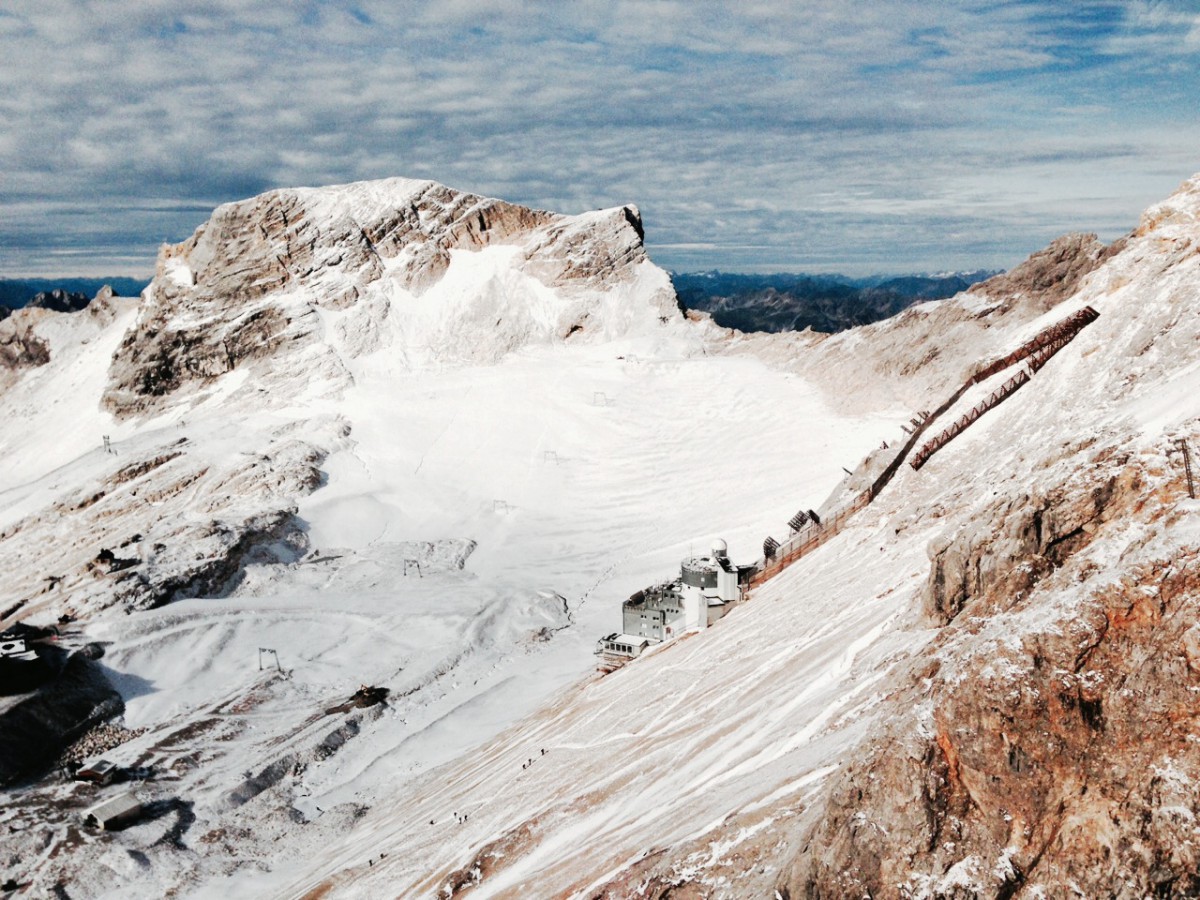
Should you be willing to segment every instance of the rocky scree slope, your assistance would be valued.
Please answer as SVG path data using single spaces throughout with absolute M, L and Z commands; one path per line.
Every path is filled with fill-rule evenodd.
M 1087 304 L 1101 315 L 1016 393 L 915 472 L 908 467 L 841 535 L 767 584 L 717 627 L 651 655 L 576 693 L 428 781 L 415 812 L 470 808 L 472 824 L 450 842 L 437 828 L 376 814 L 338 847 L 318 854 L 289 890 L 346 897 L 391 885 L 443 896 L 520 896 L 529 891 L 588 897 L 896 897 L 1195 896 L 1200 842 L 1196 693 L 1200 691 L 1200 602 L 1194 568 L 1200 549 L 1200 503 L 1191 500 L 1176 442 L 1199 437 L 1200 181 L 1199 177 L 1147 213 L 1129 239 L 1108 251 L 1089 239 L 1068 238 L 991 287 L 816 345 L 806 366 L 858 349 L 919 405 L 933 407 L 961 383 L 961 368 L 994 358 Z M 511 772 L 529 745 L 551 748 L 532 791 Z M 892 368 L 912 341 L 938 353 L 922 363 Z

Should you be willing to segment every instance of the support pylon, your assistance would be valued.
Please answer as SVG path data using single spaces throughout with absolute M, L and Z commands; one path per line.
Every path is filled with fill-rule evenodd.
M 1196 499 L 1195 489 L 1189 449 L 1185 439 L 1177 439 L 1176 443 L 1182 453 L 1187 481 L 1188 487 L 1188 491 L 1190 499 Z

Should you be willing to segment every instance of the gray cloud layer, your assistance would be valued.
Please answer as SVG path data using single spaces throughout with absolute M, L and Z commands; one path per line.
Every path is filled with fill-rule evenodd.
M 633 201 L 643 209 L 653 258 L 678 269 L 894 271 L 1010 264 L 1064 230 L 1086 228 L 1110 238 L 1132 226 L 1140 210 L 1198 168 L 1194 97 L 1200 95 L 1200 3 L 906 0 L 725 3 L 665 0 L 547 3 L 500 0 L 272 3 L 238 0 L 181 3 L 162 0 L 17 0 L 0 13 L 0 178 L 0 274 L 149 272 L 158 242 L 185 238 L 215 204 L 275 187 L 407 175 L 567 213 Z

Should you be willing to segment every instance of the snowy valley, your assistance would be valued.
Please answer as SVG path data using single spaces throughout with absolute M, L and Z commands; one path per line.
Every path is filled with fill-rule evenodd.
M 90 732 L 93 749 L 141 774 L 128 785 L 100 788 L 2 761 L 12 778 L 0 819 L 0 871 L 30 896 L 916 897 L 1187 896 L 1200 890 L 1195 693 L 1200 690 L 1200 625 L 1194 564 L 1200 541 L 1181 450 L 1196 438 L 1200 380 L 1200 180 L 1191 180 L 1113 246 L 1075 235 L 971 290 L 841 334 L 742 335 L 678 310 L 668 276 L 647 258 L 635 207 L 562 217 L 402 178 L 330 188 L 283 190 L 219 208 L 189 241 L 162 249 L 156 278 L 140 299 L 101 296 L 80 314 L 21 309 L 0 323 L 0 452 L 1 623 L 62 624 L 61 648 L 83 653 L 119 694 L 122 714 Z M 724 538 L 735 562 L 753 562 L 799 509 L 839 512 L 872 483 L 926 415 L 929 438 L 981 402 L 1015 367 L 968 386 L 973 374 L 1086 307 L 1099 313 L 1015 392 L 914 468 L 908 461 L 826 541 L 759 584 L 714 627 L 664 644 L 605 677 L 595 673 L 595 639 L 619 628 L 621 601 Z M 130 787 L 146 811 L 140 824 L 112 833 L 85 829 L 81 814 L 103 797 Z M 0 699 L 0 715 L 24 723 L 21 694 Z M 363 685 L 386 690 L 383 704 L 347 703 Z

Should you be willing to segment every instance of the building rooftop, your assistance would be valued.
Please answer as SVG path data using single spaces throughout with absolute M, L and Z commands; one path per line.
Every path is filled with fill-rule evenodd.
M 650 643 L 650 639 L 642 635 L 632 635 L 623 633 L 604 638 L 605 641 L 610 641 L 616 643 L 630 644 L 634 646 L 645 646 Z
M 660 603 L 665 599 L 669 600 L 676 605 L 681 602 L 681 586 L 679 580 L 662 583 L 637 592 L 629 597 L 623 604 L 625 608 L 636 608 L 648 606 L 654 606 Z
M 727 557 L 699 556 L 685 558 L 682 562 L 682 568 L 694 571 L 704 571 L 716 573 L 718 570 L 733 571 L 737 568 L 732 565 Z

